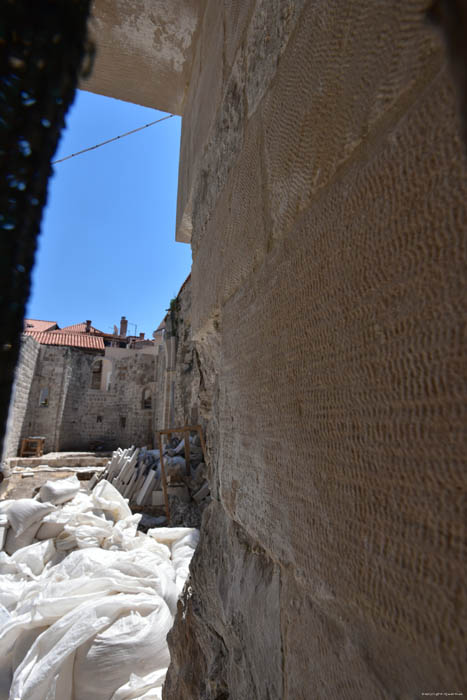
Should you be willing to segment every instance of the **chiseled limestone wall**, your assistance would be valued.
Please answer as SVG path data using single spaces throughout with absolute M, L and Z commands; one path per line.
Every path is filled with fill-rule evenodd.
M 208 1 L 183 119 L 178 216 L 180 239 L 192 237 L 192 330 L 204 383 L 200 396 L 208 431 L 214 501 L 205 513 L 200 546 L 193 559 L 191 583 L 170 638 L 172 662 L 164 691 L 166 699 L 409 699 L 425 693 L 465 691 L 464 641 L 466 593 L 462 585 L 465 562 L 466 368 L 467 171 L 456 94 L 441 37 L 427 20 L 428 1 L 389 2 L 324 0 L 253 0 L 236 3 Z
M 31 387 L 31 384 L 35 369 L 40 346 L 33 338 L 27 336 L 23 336 L 18 363 L 15 374 L 15 378 L 10 405 L 3 455 L 3 459 L 17 456 L 20 445 L 20 440 L 23 435 L 23 425 L 27 410 Z
M 196 425 L 200 422 L 199 399 L 199 390 L 201 378 L 199 371 L 199 361 L 192 336 L 191 313 L 192 305 L 191 278 L 183 286 L 177 298 L 177 325 L 176 332 L 177 342 L 175 368 L 174 405 L 174 422 L 177 426 L 188 425 Z

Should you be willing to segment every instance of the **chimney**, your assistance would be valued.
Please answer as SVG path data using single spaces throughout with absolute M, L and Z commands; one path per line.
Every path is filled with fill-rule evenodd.
M 86 333 L 90 333 L 91 329 L 91 320 L 86 320 L 86 324 L 85 331 Z
M 128 322 L 125 316 L 121 316 L 120 327 L 120 337 L 126 337 L 127 335 L 127 330 Z
M 144 340 L 145 336 L 145 333 L 143 332 L 139 334 L 139 338 L 140 340 Z

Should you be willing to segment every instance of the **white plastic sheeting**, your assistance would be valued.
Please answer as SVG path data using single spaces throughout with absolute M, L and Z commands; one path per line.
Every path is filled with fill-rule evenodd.
M 30 503 L 14 502 L 0 504 L 0 516 L 9 523 L 8 537 L 24 536 L 34 527 L 33 543 L 17 549 L 10 555 L 0 552 L 0 700 L 159 700 L 169 660 L 166 636 L 173 623 L 177 602 L 187 576 L 189 563 L 198 541 L 199 531 L 188 528 L 157 528 L 145 534 L 136 531 L 141 515 L 133 515 L 119 492 L 109 482 L 101 481 L 90 494 L 80 491 L 64 506 L 35 503 L 44 506 L 40 519 L 33 519 L 25 530 L 14 517 L 15 529 L 9 521 L 9 511 L 39 512 Z M 52 493 L 65 492 L 70 486 L 57 484 Z

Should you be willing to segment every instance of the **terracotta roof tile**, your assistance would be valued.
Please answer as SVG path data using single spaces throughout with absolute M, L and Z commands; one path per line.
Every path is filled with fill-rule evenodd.
M 86 333 L 86 323 L 84 322 L 82 323 L 76 324 L 65 327 L 56 332 L 77 333 Z M 90 334 L 100 334 L 104 335 L 104 333 L 90 325 Z
M 24 319 L 24 331 L 27 332 L 33 331 L 40 332 L 55 330 L 57 326 L 57 322 L 53 321 L 42 320 L 32 319 Z
M 42 332 L 28 331 L 26 334 L 41 344 L 76 347 L 99 350 L 104 350 L 104 342 L 102 337 L 96 335 L 84 333 L 68 333 L 63 331 Z

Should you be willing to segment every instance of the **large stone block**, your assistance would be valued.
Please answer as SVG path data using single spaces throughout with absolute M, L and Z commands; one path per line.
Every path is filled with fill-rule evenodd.
M 278 238 L 289 230 L 298 215 L 308 207 L 316 194 L 330 184 L 342 165 L 350 158 L 360 158 L 359 149 L 365 146 L 368 135 L 375 130 L 384 134 L 404 113 L 412 101 L 422 92 L 441 66 L 443 54 L 441 39 L 426 19 L 427 0 L 410 0 L 398 3 L 376 3 L 371 0 L 348 4 L 339 0 L 318 0 L 308 3 L 278 67 L 275 79 L 264 101 L 265 148 L 274 236 Z M 258 90 L 254 82 L 251 89 L 257 100 Z
M 179 606 L 176 622 L 168 638 L 172 661 L 164 689 L 164 697 L 171 700 L 194 698 L 213 700 L 232 698 L 240 700 L 279 700 L 282 696 L 282 677 L 280 611 L 280 576 L 278 566 L 269 558 L 258 544 L 253 541 L 234 523 L 227 518 L 220 504 L 214 500 L 205 512 L 201 540 L 191 564 L 190 586 Z
M 367 137 L 365 152 L 348 163 L 268 256 L 252 278 L 227 301 L 222 311 L 222 340 L 220 364 L 220 496 L 227 511 L 274 558 L 293 566 L 315 603 L 329 605 L 335 613 L 343 609 L 365 629 L 372 627 L 417 650 L 421 665 L 432 662 L 434 675 L 448 688 L 463 683 L 461 614 L 467 600 L 459 585 L 465 563 L 463 507 L 467 445 L 465 426 L 467 417 L 464 321 L 467 313 L 466 292 L 467 169 L 457 121 L 457 109 L 449 77 L 442 72 L 390 132 Z
M 245 41 L 246 32 L 250 19 L 252 13 L 256 5 L 256 0 L 224 0 L 225 53 L 226 69 L 228 70 L 234 63 L 237 51 L 242 43 Z
M 194 39 L 205 4 L 203 0 L 94 0 L 90 25 L 91 36 L 97 45 L 96 57 L 92 75 L 80 84 L 83 89 L 177 114 L 183 114 L 187 85 L 191 69 Z
M 179 179 L 177 202 L 177 240 L 181 242 L 189 242 L 191 238 L 192 220 L 192 191 L 208 137 L 221 101 L 224 75 L 223 68 L 224 29 L 222 4 L 215 0 L 208 0 L 204 15 L 192 68 L 181 135 Z
M 243 146 L 245 119 L 245 76 L 242 56 L 239 55 L 229 76 L 224 83 L 222 99 L 201 160 L 193 181 L 192 214 L 194 245 L 196 247 L 200 238 L 203 234 L 221 193 L 227 181 L 230 172 Z
M 270 87 L 271 82 L 275 76 L 280 58 L 287 46 L 288 41 L 299 19 L 301 11 L 307 0 L 257 0 L 249 25 L 246 38 L 246 92 L 249 118 L 255 112 L 260 102 Z
M 261 122 L 259 116 L 250 121 L 241 155 L 231 176 L 218 201 L 200 241 L 197 236 L 193 242 L 194 260 L 192 275 L 195 302 L 193 310 L 193 324 L 195 335 L 212 315 L 235 291 L 250 274 L 259 267 L 268 250 L 269 227 L 264 218 L 264 185 L 265 177 L 262 170 L 261 149 Z

